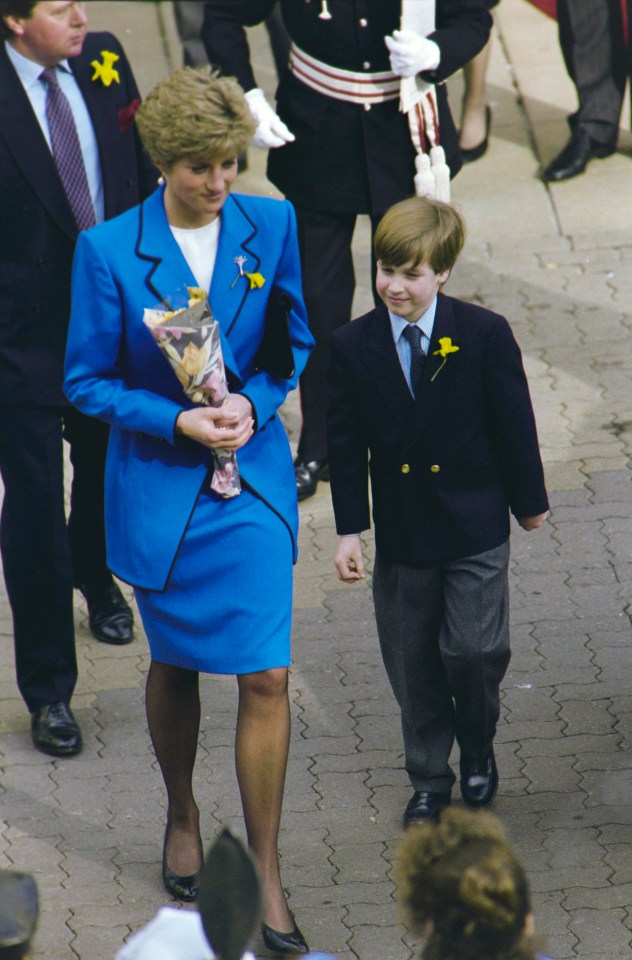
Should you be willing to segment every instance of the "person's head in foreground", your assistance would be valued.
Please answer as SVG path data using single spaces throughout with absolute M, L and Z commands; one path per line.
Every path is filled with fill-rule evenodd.
M 136 116 L 137 127 L 146 152 L 165 180 L 165 208 L 169 222 L 176 227 L 191 228 L 205 226 L 218 216 L 237 174 L 237 158 L 251 140 L 255 124 L 240 86 L 235 80 L 220 76 L 206 67 L 197 69 L 185 68 L 166 77 L 155 86 L 141 105 Z
M 450 204 L 424 197 L 411 197 L 390 207 L 378 224 L 374 239 L 374 253 L 377 264 L 376 287 L 378 294 L 391 312 L 414 324 L 428 308 L 447 279 L 462 249 L 465 238 L 465 223 L 460 213 Z
M 422 960 L 536 960 L 536 950 L 532 936 L 532 920 L 529 887 L 525 872 L 507 839 L 500 821 L 491 814 L 449 807 L 442 812 L 440 823 L 425 821 L 413 825 L 408 829 L 398 850 L 394 873 L 400 904 L 410 929 L 424 938 Z

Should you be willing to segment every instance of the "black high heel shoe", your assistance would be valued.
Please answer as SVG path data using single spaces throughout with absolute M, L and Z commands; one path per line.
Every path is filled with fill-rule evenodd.
M 187 902 L 193 902 L 197 898 L 202 867 L 192 875 L 184 876 L 178 875 L 171 871 L 167 863 L 167 842 L 169 830 L 169 824 L 166 825 L 163 847 L 162 870 L 162 878 L 164 887 L 169 894 L 176 899 Z M 202 849 L 201 852 L 200 850 L 202 860 Z
M 289 956 L 298 954 L 309 953 L 309 948 L 302 933 L 294 921 L 294 930 L 286 933 L 277 931 L 263 923 L 262 930 L 263 942 L 267 949 L 282 956 Z
M 472 148 L 468 149 L 461 148 L 461 156 L 463 164 L 472 162 L 482 157 L 486 152 L 488 148 L 492 117 L 491 108 L 487 104 L 485 113 L 486 125 L 486 130 L 484 139 L 479 144 Z

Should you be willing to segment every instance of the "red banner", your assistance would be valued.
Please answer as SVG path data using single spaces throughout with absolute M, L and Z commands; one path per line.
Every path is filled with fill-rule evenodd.
M 556 19 L 557 7 L 557 0 L 527 0 L 534 6 L 550 17 Z M 622 16 L 626 43 L 628 40 L 628 2 L 621 0 Z
M 533 5 L 549 16 L 555 19 L 556 17 L 556 0 L 527 0 Z

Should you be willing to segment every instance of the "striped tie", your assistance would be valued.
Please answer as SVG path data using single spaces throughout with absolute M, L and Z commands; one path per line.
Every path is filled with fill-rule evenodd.
M 410 324 L 404 329 L 403 334 L 409 342 L 411 349 L 410 377 L 413 394 L 416 396 L 420 385 L 426 358 L 421 345 L 422 333 L 418 326 L 414 324 Z
M 84 230 L 94 225 L 96 221 L 85 167 L 79 139 L 69 102 L 60 87 L 55 67 L 48 67 L 39 76 L 47 86 L 46 112 L 50 133 L 53 158 L 79 230 Z

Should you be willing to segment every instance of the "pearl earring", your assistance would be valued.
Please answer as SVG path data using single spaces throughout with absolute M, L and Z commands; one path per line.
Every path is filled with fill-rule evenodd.
M 328 20 L 332 19 L 332 16 L 328 9 L 328 5 L 327 0 L 321 0 L 321 12 L 318 16 L 319 19 Z

